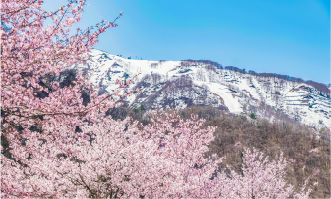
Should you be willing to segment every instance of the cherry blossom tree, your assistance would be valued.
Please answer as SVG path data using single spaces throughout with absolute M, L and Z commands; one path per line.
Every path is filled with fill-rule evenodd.
M 9 172 L 4 172 L 2 183 L 7 195 L 38 197 L 50 197 L 54 196 L 69 197 L 95 197 L 99 198 L 116 197 L 137 197 L 141 196 L 154 197 L 190 197 L 207 196 L 207 185 L 220 160 L 212 160 L 202 157 L 208 149 L 207 145 L 213 138 L 213 128 L 201 128 L 204 121 L 195 119 L 184 121 L 176 117 L 168 115 L 166 122 L 162 119 L 155 120 L 152 124 L 145 127 L 139 126 L 137 122 L 133 122 L 129 119 L 122 121 L 115 121 L 107 118 L 96 125 L 82 127 L 86 139 L 77 141 L 63 142 L 46 142 L 42 144 L 35 140 L 27 140 L 25 146 L 19 144 L 15 146 L 17 152 L 14 156 L 21 159 L 24 163 L 19 163 L 8 159 L 3 163 L 4 167 L 9 168 L 14 167 Z M 33 157 L 27 158 L 26 148 L 33 149 Z M 14 181 L 12 171 L 16 176 Z
M 82 121 L 98 122 L 99 115 L 108 109 L 115 106 L 114 101 L 118 93 L 97 95 L 97 87 L 89 83 L 84 76 L 77 74 L 72 81 L 65 83 L 60 81 L 60 74 L 73 64 L 84 63 L 88 58 L 89 48 L 97 42 L 98 36 L 108 28 L 116 26 L 115 22 L 118 17 L 112 22 L 101 21 L 100 23 L 85 30 L 78 29 L 72 34 L 72 25 L 80 20 L 86 0 L 68 0 L 68 4 L 55 11 L 48 12 L 42 9 L 43 0 L 1 0 L 1 123 L 2 155 L 21 165 L 28 167 L 24 162 L 27 158 L 32 158 L 35 152 L 34 148 L 24 147 L 26 141 L 38 143 L 41 139 L 49 144 L 55 137 L 57 142 L 68 142 L 75 136 L 78 140 L 77 127 L 87 125 Z M 83 105 L 82 92 L 89 92 L 89 103 Z M 4 168 L 8 159 L 2 158 Z M 29 156 L 21 157 L 23 153 Z M 13 166 L 6 169 L 14 169 Z
M 221 173 L 218 179 L 218 188 L 221 190 L 220 197 L 225 198 L 296 198 L 309 198 L 309 195 L 312 190 L 307 188 L 308 179 L 303 183 L 299 192 L 295 192 L 294 187 L 286 182 L 285 178 L 286 176 L 286 167 L 288 163 L 284 158 L 282 151 L 277 160 L 271 160 L 262 153 L 255 149 L 245 149 L 243 155 L 242 174 L 239 174 L 233 171 L 229 170 L 229 173 Z
M 19 132 L 21 138 L 31 135 L 30 126 L 42 127 L 43 134 L 61 132 L 74 133 L 76 126 L 83 125 L 82 121 L 86 119 L 92 122 L 96 120 L 95 113 L 103 112 L 114 105 L 109 94 L 97 96 L 96 87 L 85 81 L 86 77 L 77 74 L 74 80 L 66 84 L 59 85 L 59 81 L 54 81 L 65 69 L 74 64 L 81 63 L 88 59 L 89 48 L 95 44 L 100 33 L 104 32 L 107 28 L 117 26 L 113 23 L 103 21 L 93 27 L 83 30 L 77 29 L 75 34 L 70 34 L 70 29 L 75 22 L 79 21 L 86 1 L 79 1 L 69 0 L 67 5 L 54 12 L 47 12 L 41 8 L 43 0 L 2 0 L 1 13 L 1 37 L 2 41 L 1 52 L 1 95 L 2 131 L 4 136 L 8 139 Z M 88 89 L 90 99 L 90 103 L 84 107 L 81 92 Z M 93 28 L 98 29 L 92 33 Z
M 116 96 L 122 96 L 121 90 L 108 94 L 97 95 L 98 87 L 90 84 L 85 76 L 77 73 L 73 80 L 65 84 L 60 80 L 61 74 L 72 65 L 85 62 L 88 58 L 89 48 L 95 44 L 99 35 L 108 28 L 116 26 L 113 22 L 107 23 L 103 21 L 95 26 L 96 32 L 91 27 L 86 30 L 77 29 L 76 33 L 71 33 L 72 25 L 78 21 L 84 9 L 85 1 L 68 0 L 68 4 L 53 12 L 48 12 L 42 9 L 42 0 L 2 0 L 1 9 L 1 131 L 2 144 L 1 163 L 1 197 L 8 198 L 22 197 L 29 198 L 85 198 L 148 197 L 152 198 L 169 197 L 199 198 L 276 197 L 308 197 L 310 190 L 297 193 L 284 179 L 286 163 L 282 157 L 275 161 L 264 160 L 259 152 L 246 150 L 243 160 L 243 174 L 227 173 L 218 168 L 222 158 L 216 156 L 205 157 L 209 143 L 213 139 L 214 127 L 204 127 L 204 121 L 194 116 L 189 120 L 184 121 L 175 114 L 165 114 L 153 117 L 151 124 L 143 126 L 128 118 L 122 121 L 116 120 L 105 116 L 105 112 L 116 105 Z M 83 103 L 82 93 L 89 92 L 89 103 Z

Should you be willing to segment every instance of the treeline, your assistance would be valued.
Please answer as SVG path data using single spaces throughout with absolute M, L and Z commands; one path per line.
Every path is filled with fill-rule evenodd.
M 250 74 L 258 77 L 271 78 L 276 78 L 288 81 L 307 84 L 313 87 L 320 92 L 328 97 L 330 97 L 330 91 L 327 85 L 310 80 L 306 81 L 300 78 L 294 77 L 288 75 L 284 75 L 273 73 L 256 73 L 255 71 L 251 70 L 246 71 L 245 69 L 241 69 L 237 67 L 233 66 L 226 66 L 224 67 L 220 64 L 216 62 L 208 60 L 192 60 L 190 59 L 186 60 L 182 60 L 181 66 L 189 66 L 193 64 L 202 63 L 208 65 L 214 66 L 219 69 L 223 69 L 232 71 L 237 72 L 243 74 Z
M 184 66 L 189 66 L 193 64 L 197 64 L 202 63 L 207 65 L 211 65 L 214 66 L 219 69 L 223 69 L 223 66 L 220 64 L 216 62 L 208 60 L 193 60 L 190 59 L 186 60 L 182 60 L 181 65 Z
M 255 73 L 254 71 L 250 71 L 247 73 L 258 77 L 271 78 L 276 78 L 288 81 L 300 83 L 304 83 L 313 87 L 322 94 L 324 94 L 328 97 L 330 97 L 330 91 L 326 85 L 324 84 L 312 81 L 311 80 L 305 81 L 300 78 L 293 77 L 286 75 L 282 75 L 274 73 Z
M 255 71 L 249 70 L 247 73 L 245 69 L 239 69 L 238 67 L 230 66 L 225 66 L 225 69 L 228 70 L 244 74 L 250 74 L 258 77 L 269 78 L 276 78 L 288 81 L 300 83 L 304 83 L 309 85 L 313 87 L 320 92 L 324 94 L 326 94 L 326 96 L 330 97 L 330 91 L 327 86 L 327 85 L 309 80 L 307 81 L 302 80 L 304 79 L 293 77 L 288 75 L 284 75 L 273 73 L 256 73 Z

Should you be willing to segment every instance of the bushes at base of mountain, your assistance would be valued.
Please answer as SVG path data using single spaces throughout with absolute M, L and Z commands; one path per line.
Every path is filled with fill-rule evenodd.
M 248 116 L 252 119 L 256 119 L 256 117 L 254 113 L 252 113 Z

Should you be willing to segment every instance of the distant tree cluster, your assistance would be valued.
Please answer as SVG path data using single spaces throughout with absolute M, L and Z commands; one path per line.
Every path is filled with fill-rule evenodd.
M 276 78 L 288 81 L 300 83 L 305 83 L 313 87 L 319 91 L 323 95 L 330 97 L 330 91 L 327 85 L 309 80 L 305 81 L 300 78 L 293 77 L 288 75 L 284 75 L 273 73 L 256 73 L 256 72 L 252 70 L 248 70 L 248 73 L 245 69 L 241 69 L 237 67 L 233 66 L 226 66 L 224 67 L 220 64 L 219 63 L 208 60 L 193 60 L 187 59 L 189 60 L 182 60 L 181 65 L 184 66 L 189 66 L 193 64 L 196 64 L 201 63 L 216 67 L 220 69 L 224 69 L 236 72 L 243 74 L 249 74 L 260 77 L 269 78 Z
M 211 66 L 215 66 L 216 68 L 229 70 L 243 74 L 249 74 L 260 77 L 269 78 L 276 78 L 288 81 L 300 83 L 305 83 L 313 87 L 319 91 L 323 95 L 330 97 L 330 90 L 329 90 L 327 85 L 309 80 L 310 81 L 305 81 L 300 78 L 293 77 L 288 75 L 284 75 L 273 73 L 256 73 L 256 72 L 252 70 L 248 70 L 248 73 L 245 69 L 241 69 L 237 67 L 233 66 L 226 66 L 224 67 L 220 64 L 219 63 L 208 60 L 193 60 L 189 59 L 187 60 L 182 60 L 181 65 L 182 66 L 190 66 L 196 64 L 197 66 L 200 62 L 201 63 Z
M 256 119 L 256 117 L 254 113 L 252 113 L 248 116 L 252 119 Z
M 245 74 L 246 74 L 246 73 L 245 69 L 239 69 L 238 67 L 232 66 L 225 66 L 225 69 L 228 70 L 240 73 Z
M 330 91 L 327 86 L 327 85 L 309 80 L 310 81 L 305 81 L 300 78 L 292 77 L 287 75 L 283 75 L 274 73 L 256 73 L 255 71 L 249 70 L 248 73 L 249 74 L 259 77 L 270 78 L 276 78 L 288 81 L 300 83 L 305 83 L 313 87 L 317 90 L 319 91 L 326 96 L 330 97 Z M 230 66 L 225 66 L 225 69 L 236 72 L 244 74 L 246 74 L 246 73 L 245 69 L 239 69 L 238 67 Z
M 195 64 L 202 63 L 208 65 L 214 66 L 219 69 L 223 69 L 223 66 L 220 64 L 216 62 L 208 60 L 193 60 L 190 59 L 186 60 L 182 60 L 182 61 L 181 65 L 184 66 L 189 66 L 195 63 Z
M 306 81 L 305 83 L 312 86 L 322 93 L 327 94 L 327 96 L 331 97 L 330 96 L 330 91 L 326 85 L 316 82 L 309 80 L 310 81 Z

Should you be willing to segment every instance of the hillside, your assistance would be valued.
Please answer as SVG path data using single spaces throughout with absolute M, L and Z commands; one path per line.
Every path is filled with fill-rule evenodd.
M 160 61 L 138 60 L 127 59 L 109 54 L 105 52 L 97 50 L 92 50 L 91 54 L 91 59 L 85 65 L 73 66 L 82 70 L 82 74 L 90 74 L 90 80 L 95 84 L 100 86 L 100 92 L 113 92 L 118 86 L 116 80 L 124 81 L 133 78 L 133 82 L 127 90 L 139 90 L 141 91 L 124 99 L 127 105 L 132 108 L 136 108 L 142 105 L 150 109 L 159 108 L 183 108 L 193 106 L 210 106 L 236 114 L 248 115 L 252 113 L 257 117 L 266 119 L 272 122 L 285 121 L 304 124 L 317 129 L 324 127 L 330 127 L 330 90 L 325 85 L 310 81 L 305 82 L 300 79 L 294 79 L 283 75 L 267 74 L 257 74 L 251 71 L 248 73 L 235 67 L 225 67 L 212 61 L 196 61 L 192 60 L 180 61 Z

